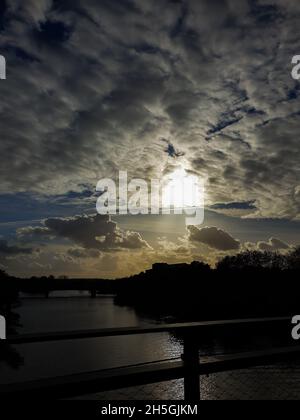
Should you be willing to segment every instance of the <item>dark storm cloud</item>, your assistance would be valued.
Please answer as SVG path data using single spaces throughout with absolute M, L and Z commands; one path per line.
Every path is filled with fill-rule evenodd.
M 241 121 L 242 117 L 238 118 L 221 121 L 214 127 L 209 130 L 207 134 L 209 135 L 213 135 L 221 132 L 226 128 L 231 126 Z
M 144 241 L 139 233 L 130 231 L 124 231 L 118 228 L 117 224 L 111 220 L 109 216 L 103 216 L 98 215 L 94 216 L 79 216 L 71 218 L 55 218 L 44 220 L 44 226 L 40 227 L 31 227 L 23 228 L 18 231 L 19 237 L 30 238 L 35 236 L 58 238 L 63 238 L 78 244 L 87 249 L 106 250 L 129 249 L 135 249 L 150 248 L 146 241 Z
M 259 242 L 258 245 L 258 249 L 262 251 L 280 251 L 290 249 L 290 246 L 284 242 L 280 240 L 275 238 L 272 238 L 268 241 L 270 242 Z
M 255 214 L 258 210 L 256 204 L 256 200 L 249 201 L 238 202 L 222 203 L 217 203 L 210 206 L 209 208 L 215 212 L 221 214 L 225 214 L 229 216 L 238 217 L 244 217 Z M 234 179 L 236 171 L 233 168 L 231 174 L 228 167 L 225 172 L 226 175 L 229 176 L 229 173 Z
M 191 242 L 204 244 L 214 249 L 222 251 L 226 251 L 239 250 L 240 248 L 240 242 L 224 231 L 215 227 L 207 227 L 199 229 L 195 226 L 188 226 L 189 239 Z
M 255 217 L 300 218 L 299 184 L 300 157 L 298 137 L 300 131 L 298 83 L 291 79 L 291 57 L 300 51 L 300 5 L 295 0 L 201 0 L 163 1 L 149 0 L 61 0 L 8 0 L 0 22 L 0 52 L 5 53 L 8 64 L 8 79 L 0 85 L 1 167 L 1 193 L 32 191 L 52 197 L 80 190 L 80 185 L 95 185 L 100 178 L 114 176 L 119 169 L 128 170 L 133 175 L 158 177 L 165 169 L 165 158 L 183 157 L 186 168 L 207 179 L 206 187 L 208 204 L 228 202 L 248 202 L 256 199 Z M 169 139 L 165 152 L 154 146 L 161 138 Z
M 164 151 L 168 154 L 169 157 L 174 158 L 183 157 L 184 155 L 184 153 L 177 150 L 173 144 L 169 141 L 165 139 L 161 139 L 161 141 L 167 144 L 167 146 Z
M 250 201 L 248 202 L 242 202 L 222 203 L 217 203 L 211 206 L 210 208 L 214 210 L 252 210 L 256 209 L 255 202 L 256 201 Z
M 5 240 L 0 240 L 0 255 L 6 257 L 20 255 L 28 255 L 33 253 L 35 251 L 31 248 L 23 248 L 17 245 L 9 245 L 7 241 Z

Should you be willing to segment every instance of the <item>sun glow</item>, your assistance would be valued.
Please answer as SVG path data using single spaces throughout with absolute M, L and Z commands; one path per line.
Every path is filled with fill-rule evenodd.
M 201 189 L 201 184 L 198 177 L 189 173 L 185 169 L 181 168 L 176 170 L 166 178 L 162 199 L 162 207 L 165 208 L 183 209 L 199 207 L 202 207 L 203 201 L 203 186 Z

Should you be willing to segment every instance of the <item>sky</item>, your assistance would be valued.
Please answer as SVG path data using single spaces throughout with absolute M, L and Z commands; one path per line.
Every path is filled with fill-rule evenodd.
M 214 265 L 222 256 L 248 250 L 287 252 L 299 244 L 300 220 L 300 118 L 300 82 L 292 79 L 292 57 L 300 53 L 300 2 L 295 0 L 63 0 L 8 0 L 0 2 L 0 52 L 7 60 L 7 78 L 0 83 L 0 267 L 17 276 L 43 275 L 114 278 L 140 272 L 157 262 L 175 263 L 202 260 Z M 184 215 L 99 216 L 96 211 L 98 181 L 103 178 L 117 179 L 119 171 L 127 171 L 129 178 L 161 179 L 180 170 L 204 181 L 205 218 L 202 225 L 186 226 Z

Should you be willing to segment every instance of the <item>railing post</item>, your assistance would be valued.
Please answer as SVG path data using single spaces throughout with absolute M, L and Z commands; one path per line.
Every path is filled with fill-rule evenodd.
M 185 366 L 184 387 L 184 399 L 187 401 L 200 401 L 200 388 L 199 365 L 199 348 L 197 343 L 193 342 L 192 337 L 188 335 L 184 337 L 184 352 L 182 356 L 183 361 Z

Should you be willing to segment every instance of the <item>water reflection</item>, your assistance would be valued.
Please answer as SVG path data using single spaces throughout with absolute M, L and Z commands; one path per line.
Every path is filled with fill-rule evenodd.
M 0 363 L 0 383 L 9 383 L 111 368 L 180 357 L 183 349 L 179 338 L 164 333 L 122 337 L 114 337 L 16 346 L 14 351 L 10 351 L 5 363 Z M 112 297 L 101 297 L 94 299 L 78 295 L 71 298 L 65 295 L 60 297 L 46 299 L 36 298 L 22 299 L 21 305 L 16 310 L 20 317 L 20 326 L 16 329 L 21 333 L 37 333 L 42 332 L 142 326 L 153 322 L 130 308 L 115 306 Z M 300 363 L 286 366 L 272 366 L 235 372 L 220 373 L 201 380 L 201 389 L 202 399 L 298 399 L 300 395 Z M 98 394 L 92 398 L 101 399 L 118 399 L 122 400 L 149 399 L 157 400 L 164 399 L 183 399 L 183 380 L 113 392 Z M 235 351 L 251 350 L 251 341 L 247 334 L 240 333 L 235 336 L 225 336 L 218 340 L 212 337 L 205 343 L 201 342 L 201 354 L 222 353 L 226 350 L 232 351 L 235 344 Z M 257 339 L 252 345 L 265 347 L 265 334 L 256 330 Z
M 113 337 L 61 342 L 20 345 L 16 347 L 20 356 L 24 359 L 24 365 L 14 372 L 8 365 L 0 366 L 1 374 L 0 382 L 5 383 L 42 378 L 50 376 L 57 376 L 101 369 L 105 369 L 177 357 L 181 355 L 181 345 L 176 339 L 168 334 L 146 334 L 146 335 L 123 337 Z M 51 331 L 60 331 L 92 329 L 98 328 L 131 327 L 148 324 L 150 320 L 139 318 L 133 309 L 115 306 L 112 298 L 104 298 L 92 299 L 79 297 L 63 298 L 37 299 L 24 299 L 18 309 L 22 326 L 18 331 L 22 333 L 35 333 Z

